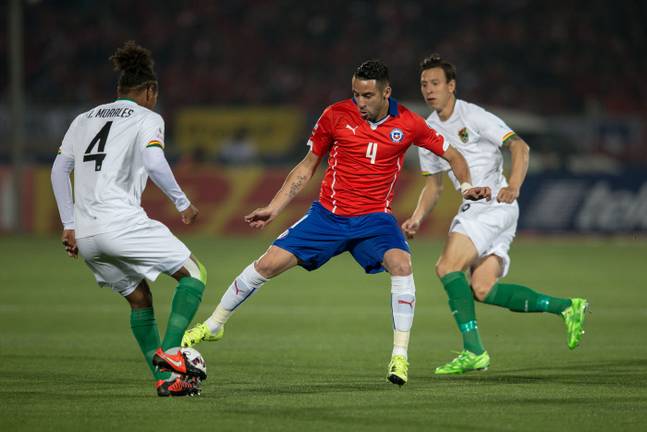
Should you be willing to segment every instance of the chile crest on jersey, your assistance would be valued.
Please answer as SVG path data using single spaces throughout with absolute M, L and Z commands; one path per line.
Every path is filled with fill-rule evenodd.
M 396 143 L 400 143 L 402 140 L 404 136 L 404 134 L 402 130 L 398 128 L 393 128 L 390 133 L 390 137 L 392 142 Z

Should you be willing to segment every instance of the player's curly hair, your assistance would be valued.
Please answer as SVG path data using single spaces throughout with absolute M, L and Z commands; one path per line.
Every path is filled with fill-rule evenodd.
M 121 72 L 118 83 L 118 91 L 125 92 L 151 87 L 157 88 L 158 82 L 157 77 L 154 71 L 154 62 L 150 51 L 137 44 L 132 40 L 126 42 L 123 47 L 117 49 L 115 53 L 109 58 L 113 65 L 115 70 Z
M 448 83 L 453 80 L 456 80 L 456 69 L 454 65 L 441 58 L 440 54 L 434 53 L 429 56 L 424 58 L 420 63 L 419 68 L 419 72 L 421 73 L 425 70 L 433 68 L 442 68 L 445 74 Z
M 354 78 L 365 80 L 376 80 L 376 82 L 383 86 L 387 85 L 390 81 L 388 67 L 380 60 L 376 59 L 372 59 L 364 62 L 357 68 L 354 74 Z

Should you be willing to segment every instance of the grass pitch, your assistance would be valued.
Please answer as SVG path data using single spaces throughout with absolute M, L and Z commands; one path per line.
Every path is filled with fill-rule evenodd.
M 446 296 L 432 269 L 442 244 L 417 240 L 412 243 L 418 299 L 410 350 L 410 382 L 401 389 L 384 381 L 392 343 L 388 275 L 365 275 L 349 255 L 341 255 L 313 274 L 297 268 L 268 283 L 231 318 L 223 341 L 197 346 L 207 360 L 209 377 L 199 398 L 158 399 L 140 352 L 130 332 L 127 302 L 107 290 L 98 288 L 84 263 L 67 259 L 56 238 L 2 237 L 0 283 L 0 430 L 112 430 L 258 431 L 313 430 L 462 430 L 469 431 L 572 430 L 645 430 L 647 426 L 647 295 L 643 270 L 647 262 L 647 244 L 644 240 L 518 241 L 512 247 L 512 269 L 506 281 L 521 283 L 553 295 L 587 297 L 592 305 L 581 347 L 572 352 L 567 349 L 563 322 L 549 314 L 520 314 L 482 304 L 476 305 L 481 334 L 493 361 L 489 371 L 456 377 L 435 377 L 433 368 L 451 359 L 461 344 L 446 303 Z M 209 315 L 233 277 L 266 248 L 268 241 L 187 237 L 186 242 L 209 269 L 209 285 L 196 319 L 201 320 Z M 163 332 L 174 285 L 170 278 L 161 277 L 153 286 L 158 324 Z

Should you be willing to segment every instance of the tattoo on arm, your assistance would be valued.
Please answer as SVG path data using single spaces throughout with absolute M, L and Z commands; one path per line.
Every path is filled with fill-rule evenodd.
M 301 190 L 303 186 L 306 181 L 306 176 L 301 175 L 303 176 L 299 176 L 292 182 L 288 195 L 291 199 L 292 198 L 297 195 L 300 190 Z

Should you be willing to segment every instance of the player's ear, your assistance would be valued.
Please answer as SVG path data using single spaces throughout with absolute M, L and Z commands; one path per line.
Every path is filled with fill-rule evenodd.
M 456 82 L 453 78 L 452 80 L 450 80 L 448 84 L 448 88 L 451 93 L 455 93 L 456 87 Z
M 391 86 L 387 84 L 384 89 L 383 94 L 384 99 L 386 99 L 390 97 L 392 92 Z

